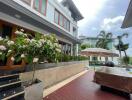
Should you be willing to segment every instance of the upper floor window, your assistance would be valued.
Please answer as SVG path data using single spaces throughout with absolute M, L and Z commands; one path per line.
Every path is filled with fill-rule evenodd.
M 64 27 L 66 30 L 67 26 L 67 21 L 65 17 L 64 19 Z
M 34 8 L 39 11 L 40 7 L 40 0 L 34 0 Z
M 59 13 L 56 9 L 55 12 L 54 18 L 55 22 L 55 23 L 59 24 Z
M 59 22 L 60 26 L 63 26 L 63 16 L 64 15 L 60 14 L 60 21 Z
M 70 22 L 71 21 L 67 20 L 67 26 L 66 28 L 69 32 L 70 30 Z
M 41 5 L 42 3 L 41 8 L 41 13 L 45 14 L 46 12 L 46 3 L 47 1 L 46 0 L 42 0 Z
M 54 19 L 55 23 L 61 26 L 67 30 L 70 31 L 70 21 L 59 12 L 60 11 L 55 10 L 55 16 L 54 14 L 55 18 Z
M 34 0 L 34 9 L 35 9 L 41 13 L 45 15 L 46 15 L 47 2 L 47 0 Z

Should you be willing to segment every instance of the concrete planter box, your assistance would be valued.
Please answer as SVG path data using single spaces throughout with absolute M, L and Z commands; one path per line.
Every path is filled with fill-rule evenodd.
M 44 88 L 47 88 L 70 77 L 79 73 L 85 70 L 86 70 L 86 66 L 90 65 L 89 64 L 89 61 L 87 60 L 85 61 L 75 61 L 69 62 L 53 63 L 48 63 L 40 64 L 36 67 L 37 69 L 35 73 L 35 78 L 39 79 L 40 80 L 44 83 Z M 32 76 L 32 69 L 31 71 L 30 66 L 27 66 L 28 70 L 27 68 L 28 71 L 20 74 L 20 77 L 23 82 L 30 80 L 31 80 Z
M 34 84 L 30 86 L 25 88 L 25 100 L 42 100 L 43 99 L 43 95 L 44 87 L 43 82 L 39 80 L 36 80 L 38 81 Z

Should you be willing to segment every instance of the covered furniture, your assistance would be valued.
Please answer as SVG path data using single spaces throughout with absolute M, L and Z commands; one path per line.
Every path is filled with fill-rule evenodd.
M 131 94 L 132 94 L 132 76 L 131 72 L 127 71 L 126 68 L 114 67 L 102 67 L 102 68 L 96 71 L 94 77 L 94 82 L 95 82 L 101 85 L 102 86 L 110 87 L 111 88 L 124 92 Z

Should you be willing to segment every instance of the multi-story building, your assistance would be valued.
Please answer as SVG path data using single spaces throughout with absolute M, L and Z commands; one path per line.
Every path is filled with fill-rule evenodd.
M 82 19 L 83 19 L 83 17 L 75 5 L 72 0 L 63 0 L 61 3 L 56 0 L 0 0 L 0 36 L 4 37 L 8 36 L 11 38 L 15 37 L 15 35 L 14 33 L 17 28 L 22 28 L 27 32 L 32 33 L 39 32 L 43 34 L 52 34 L 50 33 L 56 34 L 60 44 L 62 45 L 62 49 L 64 53 L 72 55 L 72 54 L 76 54 L 76 44 L 80 42 L 79 41 L 77 37 L 78 35 L 78 29 L 77 22 Z
M 89 37 L 83 36 L 79 36 L 80 39 L 82 44 L 86 44 L 90 45 L 91 48 L 96 48 L 96 44 L 98 40 L 98 38 L 96 37 Z M 114 39 L 112 39 L 112 41 L 108 43 L 108 47 L 110 50 L 115 49 L 114 45 L 116 40 Z

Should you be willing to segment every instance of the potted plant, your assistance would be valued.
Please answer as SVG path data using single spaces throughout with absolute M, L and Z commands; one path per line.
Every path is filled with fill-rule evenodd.
M 15 52 L 15 56 L 14 54 L 12 58 L 11 56 L 12 61 L 16 61 L 15 60 L 16 55 L 18 55 L 18 60 L 24 59 L 26 62 L 32 66 L 33 74 L 32 79 L 27 82 L 25 90 L 25 99 L 28 100 L 42 100 L 43 96 L 43 88 L 44 88 L 43 84 L 40 80 L 35 78 L 35 73 L 37 64 L 41 61 L 47 60 L 48 61 L 57 62 L 57 57 L 59 52 L 60 54 L 60 47 L 58 43 L 58 41 L 55 36 L 56 35 L 43 35 L 39 33 L 35 33 L 35 37 L 33 38 L 29 38 L 27 34 L 23 32 L 25 31 L 23 30 L 18 30 L 15 32 L 17 36 L 16 36 L 14 48 L 13 48 Z

